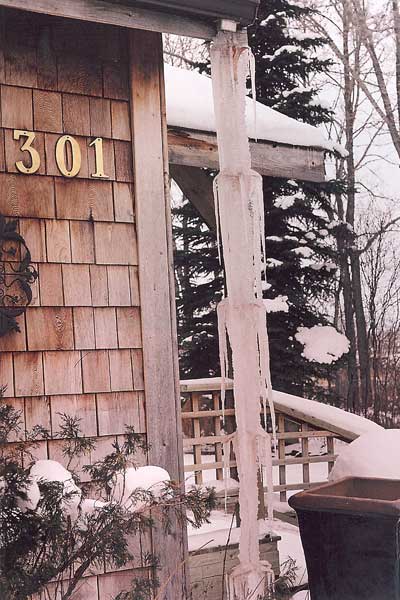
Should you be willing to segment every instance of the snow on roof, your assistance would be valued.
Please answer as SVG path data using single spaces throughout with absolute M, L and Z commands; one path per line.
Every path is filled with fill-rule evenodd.
M 167 121 L 169 126 L 201 131 L 212 132 L 216 131 L 212 86 L 211 78 L 192 70 L 183 69 L 165 64 L 166 103 Z M 257 116 L 255 125 L 253 103 L 252 98 L 247 98 L 246 115 L 248 134 L 250 138 L 282 144 L 318 148 L 325 150 L 343 152 L 341 148 L 326 138 L 323 130 L 297 121 L 262 104 L 257 102 Z

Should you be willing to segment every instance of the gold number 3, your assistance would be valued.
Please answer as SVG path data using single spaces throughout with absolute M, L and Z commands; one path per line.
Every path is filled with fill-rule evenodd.
M 20 148 L 22 152 L 28 152 L 30 159 L 30 165 L 26 166 L 23 161 L 18 161 L 14 164 L 19 172 L 25 174 L 34 174 L 39 170 L 40 166 L 40 156 L 37 150 L 31 146 L 35 138 L 35 133 L 27 131 L 19 130 L 14 130 L 13 135 L 13 139 L 17 141 L 22 137 L 26 137 L 27 138 Z

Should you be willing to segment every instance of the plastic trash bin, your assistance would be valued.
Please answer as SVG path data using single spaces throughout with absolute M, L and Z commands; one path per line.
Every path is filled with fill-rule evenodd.
M 298 516 L 300 531 L 308 572 L 311 600 L 400 600 L 400 481 L 369 478 L 345 478 L 336 482 L 323 485 L 297 494 L 289 499 L 290 506 L 295 509 Z

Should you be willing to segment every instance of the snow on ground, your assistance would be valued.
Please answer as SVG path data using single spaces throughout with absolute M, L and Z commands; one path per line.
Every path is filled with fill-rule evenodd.
M 224 513 L 223 511 L 213 511 L 210 519 L 210 523 L 204 524 L 201 528 L 197 530 L 190 526 L 188 527 L 189 543 L 189 551 L 193 552 L 207 547 L 207 549 L 220 546 L 226 546 L 228 539 L 230 544 L 238 543 L 240 535 L 240 528 L 234 527 L 234 521 L 231 514 Z M 296 586 L 308 582 L 304 554 L 300 538 L 298 527 L 294 525 L 284 522 L 278 519 L 274 519 L 272 533 L 282 538 L 278 543 L 278 547 L 281 567 L 291 558 L 296 562 L 297 572 Z M 259 533 L 260 539 L 269 533 L 267 521 L 259 521 Z
M 301 490 L 302 474 L 302 464 L 294 464 L 286 466 L 286 480 L 288 484 L 299 483 L 299 489 L 287 493 L 288 498 L 296 492 Z M 327 463 L 312 463 L 310 466 L 310 482 L 328 482 L 328 467 Z M 224 486 L 223 481 L 216 482 L 216 471 L 213 469 L 203 470 L 203 486 L 216 487 L 216 491 L 224 491 Z M 291 510 L 286 503 L 279 503 L 279 494 L 274 494 L 275 501 L 273 506 L 283 512 L 287 512 Z M 273 466 L 273 481 L 274 485 L 279 485 L 279 466 Z M 186 486 L 189 487 L 195 484 L 194 473 L 186 473 Z M 202 463 L 210 463 L 215 462 L 215 456 L 202 454 Z M 184 454 L 185 465 L 189 465 L 193 464 L 193 454 Z M 228 482 L 228 490 L 238 486 L 236 481 L 230 479 Z M 299 445 L 292 445 L 293 448 L 298 449 Z M 317 440 L 312 441 L 317 444 Z M 235 482 L 231 485 L 231 481 Z
M 296 571 L 296 580 L 295 585 L 298 586 L 302 585 L 308 582 L 308 578 L 304 553 L 298 527 L 294 525 L 278 520 L 273 520 L 274 532 L 282 538 L 278 543 L 279 556 L 281 568 L 285 565 L 289 558 L 295 561 L 297 570 Z
M 235 521 L 230 514 L 226 514 L 221 510 L 212 511 L 210 524 L 204 524 L 200 529 L 188 528 L 189 540 L 189 550 L 194 551 L 204 547 L 209 548 L 226 545 L 229 539 L 230 543 L 238 543 L 241 529 L 234 527 Z M 304 555 L 298 528 L 294 525 L 274 518 L 273 525 L 273 533 L 281 537 L 278 546 L 281 567 L 285 564 L 289 558 L 295 560 L 298 568 L 296 586 L 308 582 L 307 578 Z M 315 482 L 327 481 L 328 475 L 327 463 L 316 463 L 310 465 L 310 481 Z M 288 465 L 286 471 L 287 483 L 299 483 L 299 492 L 302 479 L 302 465 Z M 203 471 L 204 486 L 215 487 L 217 491 L 222 491 L 224 487 L 224 482 L 215 480 L 216 474 L 215 470 L 211 469 Z M 279 512 L 286 513 L 292 511 L 286 502 L 280 502 L 279 493 L 274 493 L 274 509 Z M 317 438 L 310 440 L 310 454 L 319 454 L 324 451 L 322 441 Z M 269 532 L 267 522 L 260 522 L 260 539 Z M 279 469 L 276 465 L 273 469 L 273 478 L 274 484 L 279 484 Z M 194 473 L 187 473 L 186 483 L 187 487 L 194 485 Z M 202 455 L 202 462 L 207 463 L 215 462 L 214 455 Z M 300 444 L 292 444 L 286 448 L 288 453 L 300 450 Z M 193 454 L 185 454 L 185 465 L 193 465 Z M 237 487 L 238 483 L 234 480 L 228 480 L 228 488 Z M 295 490 L 288 492 L 288 497 L 296 493 Z M 230 537 L 228 532 L 232 527 Z
M 216 130 L 211 78 L 194 71 L 178 68 L 165 64 L 166 99 L 167 125 L 189 129 L 212 132 Z M 255 125 L 254 118 L 254 102 L 247 97 L 246 113 L 247 131 L 250 138 L 269 141 L 278 143 L 340 151 L 331 141 L 326 138 L 323 130 L 304 123 L 299 122 L 257 102 L 257 116 Z
M 380 426 L 369 420 L 328 405 L 283 393 L 274 391 L 273 397 L 276 408 L 289 413 L 294 411 L 312 419 L 314 423 L 319 423 L 322 429 L 331 427 L 347 432 L 355 437 L 359 436 L 376 440 L 386 432 Z M 203 547 L 226 546 L 229 537 L 231 543 L 238 542 L 241 530 L 233 526 L 232 515 L 219 511 L 213 511 L 210 524 L 203 525 L 199 530 L 189 529 L 189 550 L 197 550 Z M 274 519 L 273 524 L 273 532 L 282 537 L 278 544 L 281 568 L 290 557 L 296 562 L 297 570 L 296 585 L 306 584 L 308 580 L 299 530 L 295 525 Z M 303 476 L 302 465 L 286 465 L 286 480 L 288 484 L 299 484 L 299 490 L 292 490 L 287 494 L 288 498 L 300 490 Z M 314 483 L 328 481 L 328 463 L 311 463 L 310 468 L 310 481 Z M 224 489 L 224 482 L 216 482 L 216 471 L 212 469 L 203 470 L 203 486 L 215 486 L 218 492 Z M 310 455 L 321 455 L 326 453 L 325 439 L 314 438 L 309 440 Z M 284 513 L 291 510 L 287 503 L 279 501 L 279 494 L 274 493 L 274 511 Z M 301 444 L 297 442 L 286 446 L 286 454 L 294 456 L 301 451 Z M 335 452 L 346 455 L 346 443 L 335 440 Z M 292 600 L 309 600 L 309 591 L 296 593 Z M 215 456 L 211 454 L 202 454 L 202 463 L 215 463 Z M 279 469 L 276 465 L 273 469 L 273 485 L 279 484 Z M 186 482 L 187 486 L 195 484 L 194 473 L 188 472 Z M 188 453 L 185 457 L 185 465 L 193 465 L 193 455 Z M 266 522 L 262 522 L 260 529 L 260 536 L 265 535 L 268 531 Z M 215 378 L 211 389 L 217 389 L 221 379 Z M 368 455 L 371 455 L 371 448 L 375 448 L 376 444 L 370 442 L 364 449 L 368 447 Z M 392 455 L 398 455 L 400 450 L 400 431 L 397 440 L 399 445 L 395 454 L 391 448 Z M 237 487 L 237 483 L 229 479 L 228 488 Z M 185 382 L 189 385 L 197 384 L 195 379 Z M 350 447 L 357 443 L 353 442 Z
M 296 340 L 301 343 L 304 347 L 302 354 L 307 360 L 325 364 L 331 364 L 336 361 L 349 351 L 350 343 L 346 336 L 340 333 L 333 326 L 327 326 L 317 325 L 310 328 L 304 327 L 300 327 L 295 335 Z M 300 250 L 298 247 L 294 251 Z M 303 250 L 309 250 L 308 247 Z
M 304 591 L 297 592 L 292 598 L 292 600 L 310 600 L 310 593 L 308 590 L 304 590 Z

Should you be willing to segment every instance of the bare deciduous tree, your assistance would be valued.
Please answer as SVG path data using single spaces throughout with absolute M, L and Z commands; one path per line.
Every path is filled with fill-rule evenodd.
M 349 383 L 347 403 L 348 408 L 367 410 L 373 399 L 374 391 L 371 387 L 370 337 L 369 308 L 363 295 L 363 287 L 367 282 L 362 276 L 362 255 L 375 247 L 377 239 L 388 232 L 399 217 L 385 215 L 377 230 L 371 232 L 370 238 L 361 240 L 356 231 L 357 204 L 366 195 L 377 202 L 382 202 L 382 193 L 371 188 L 364 174 L 371 172 L 377 162 L 388 160 L 381 148 L 381 138 L 390 141 L 389 152 L 400 157 L 399 101 L 400 97 L 400 25 L 399 0 L 392 0 L 385 6 L 372 7 L 362 0 L 331 0 L 323 4 L 314 2 L 315 13 L 307 17 L 306 25 L 327 39 L 337 67 L 330 72 L 331 83 L 337 94 L 338 121 L 334 127 L 339 139 L 345 146 L 349 156 L 336 160 L 336 175 L 347 182 L 346 193 L 336 193 L 336 205 L 339 221 L 346 223 L 348 228 L 337 228 L 338 249 L 341 259 L 340 289 L 342 296 L 345 331 L 351 344 L 348 362 L 348 379 Z M 396 102 L 391 102 L 391 91 L 395 85 L 397 92 Z M 391 60 L 390 53 L 397 55 L 395 60 Z

